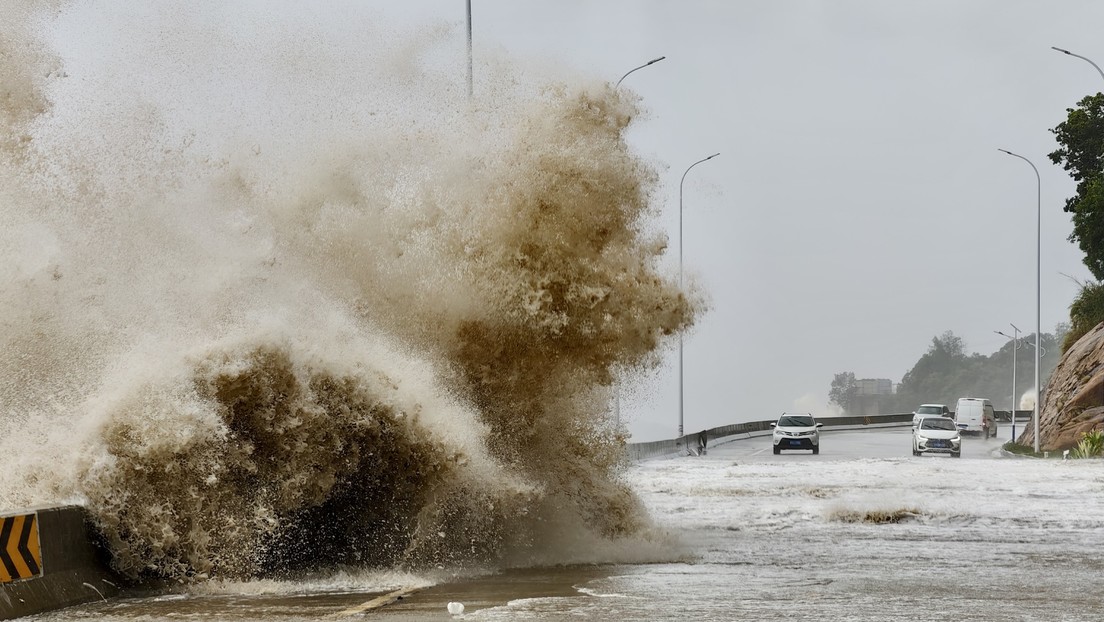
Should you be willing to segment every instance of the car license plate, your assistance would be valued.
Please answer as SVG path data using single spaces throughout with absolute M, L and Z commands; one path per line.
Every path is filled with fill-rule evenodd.
M 792 446 L 797 446 L 801 445 L 801 441 L 797 440 L 790 440 L 789 443 Z
M 940 448 L 945 447 L 945 445 L 944 441 L 934 440 L 936 441 L 931 441 L 930 443 L 932 447 Z

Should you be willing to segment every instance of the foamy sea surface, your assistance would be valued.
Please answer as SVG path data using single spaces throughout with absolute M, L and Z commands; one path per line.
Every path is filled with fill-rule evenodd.
M 679 536 L 691 558 L 677 562 L 618 568 L 581 586 L 580 594 L 570 599 L 530 599 L 492 610 L 478 619 L 562 620 L 572 618 L 642 620 L 1097 620 L 1104 614 L 1104 599 L 1093 585 L 1104 568 L 1099 552 L 1104 544 L 1104 465 L 1100 462 L 1000 458 L 997 442 L 967 439 L 963 459 L 908 456 L 908 430 L 829 433 L 820 457 L 801 452 L 772 456 L 765 439 L 742 441 L 712 450 L 706 457 L 648 461 L 633 467 L 630 480 L 656 518 Z

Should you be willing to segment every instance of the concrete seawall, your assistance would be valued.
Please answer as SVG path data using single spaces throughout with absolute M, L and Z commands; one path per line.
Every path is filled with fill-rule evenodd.
M 102 551 L 97 546 L 84 508 L 77 506 L 65 506 L 4 513 L 0 518 L 0 621 L 111 597 L 119 592 L 120 581 L 109 569 Z

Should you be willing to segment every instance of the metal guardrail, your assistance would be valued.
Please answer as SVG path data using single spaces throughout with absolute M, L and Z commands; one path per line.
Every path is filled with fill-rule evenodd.
M 768 434 L 772 431 L 770 425 L 778 419 L 767 420 L 732 424 L 685 435 L 676 439 L 626 444 L 626 453 L 629 460 L 636 461 L 665 456 L 683 455 L 697 450 L 701 445 L 702 435 L 707 447 L 712 446 L 718 441 L 739 436 L 747 438 Z M 830 417 L 816 420 L 826 428 L 860 428 L 870 426 L 883 427 L 888 424 L 906 424 L 912 421 L 913 413 L 861 416 Z

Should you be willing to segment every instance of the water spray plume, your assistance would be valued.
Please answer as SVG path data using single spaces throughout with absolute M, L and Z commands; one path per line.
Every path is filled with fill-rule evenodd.
M 1018 409 L 1023 410 L 1033 410 L 1035 406 L 1036 394 L 1035 389 L 1030 389 L 1021 396 Z
M 620 475 L 622 453 L 603 400 L 618 370 L 649 370 L 669 338 L 690 326 L 703 305 L 656 268 L 667 241 L 653 231 L 657 172 L 625 144 L 624 133 L 640 112 L 632 98 L 601 83 L 525 85 L 507 61 L 484 79 L 495 106 L 468 106 L 463 87 L 434 67 L 442 31 L 412 32 L 399 47 L 369 15 L 327 22 L 306 8 L 222 19 L 182 4 L 158 4 L 133 15 L 116 6 L 76 2 L 8 11 L 0 39 L 6 97 L 0 99 L 0 323 L 0 443 L 8 475 L 0 486 L 0 503 L 15 507 L 77 501 L 89 507 L 122 573 L 178 579 L 241 578 L 346 564 L 423 566 L 554 562 L 594 539 L 610 541 L 641 535 L 649 521 Z M 90 32 L 85 24 L 91 11 L 108 30 Z

